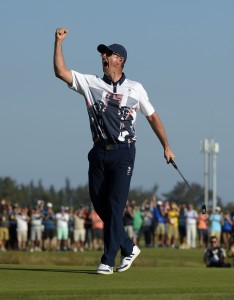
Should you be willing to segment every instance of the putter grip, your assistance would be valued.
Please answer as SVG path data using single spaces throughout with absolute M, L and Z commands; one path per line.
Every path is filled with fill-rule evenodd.
M 176 164 L 172 158 L 171 160 L 170 158 L 169 163 L 171 163 L 175 169 L 179 169 L 178 168 Z

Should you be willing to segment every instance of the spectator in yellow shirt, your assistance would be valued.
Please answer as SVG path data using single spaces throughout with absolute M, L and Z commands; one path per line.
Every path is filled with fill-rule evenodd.
M 167 246 L 170 247 L 174 248 L 176 247 L 179 235 L 178 230 L 178 225 L 179 209 L 177 205 L 173 202 L 170 204 L 170 208 L 168 212 L 168 227 L 167 242 Z

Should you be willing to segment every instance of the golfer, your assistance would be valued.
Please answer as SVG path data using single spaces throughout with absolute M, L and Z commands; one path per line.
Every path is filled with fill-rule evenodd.
M 88 154 L 89 166 L 89 190 L 91 200 L 96 211 L 104 223 L 104 253 L 101 258 L 101 262 L 97 270 L 98 274 L 112 274 L 116 256 L 120 248 L 121 253 L 120 264 L 115 271 L 122 272 L 128 269 L 139 254 L 140 250 L 137 246 L 133 244 L 124 229 L 123 222 L 123 213 L 128 196 L 130 184 L 134 166 L 136 134 L 135 129 L 136 112 L 138 108 L 147 119 L 153 130 L 160 141 L 164 149 L 164 157 L 168 163 L 170 159 L 174 159 L 174 155 L 170 148 L 162 122 L 149 101 L 147 94 L 143 87 L 140 83 L 127 79 L 123 71 L 127 58 L 127 51 L 122 45 L 114 44 L 107 46 L 101 43 L 97 48 L 101 55 L 102 66 L 104 74 L 103 79 L 93 75 L 85 75 L 67 68 L 64 59 L 62 49 L 62 44 L 68 33 L 67 28 L 57 28 L 55 35 L 54 60 L 54 67 L 55 75 L 66 83 L 73 90 L 84 96 L 90 121 L 90 125 L 93 139 L 93 147 Z

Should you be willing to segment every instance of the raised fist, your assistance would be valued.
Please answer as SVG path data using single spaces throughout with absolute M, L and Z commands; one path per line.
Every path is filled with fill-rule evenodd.
M 56 31 L 55 35 L 56 39 L 63 41 L 66 37 L 68 33 L 68 30 L 65 28 L 57 28 Z

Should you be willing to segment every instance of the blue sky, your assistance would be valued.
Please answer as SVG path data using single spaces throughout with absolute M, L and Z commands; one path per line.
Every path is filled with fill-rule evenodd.
M 233 200 L 233 162 L 232 157 L 234 152 L 233 123 L 234 98 L 233 93 L 234 65 L 234 2 L 230 0 L 198 0 L 132 1 L 120 0 L 116 2 L 104 1 L 42 1 L 2 1 L 0 13 L 1 39 L 1 49 L 0 130 L 1 148 L 0 176 L 10 176 L 20 183 L 42 180 L 45 186 L 52 184 L 59 188 L 63 186 L 66 177 L 70 178 L 72 186 L 87 183 L 87 153 L 92 145 L 91 137 L 85 105 L 82 97 L 68 89 L 65 84 L 54 76 L 52 60 L 55 28 L 63 26 L 69 28 L 69 34 L 63 45 L 64 56 L 68 67 L 84 73 L 102 75 L 100 56 L 96 49 L 99 43 L 109 44 L 116 42 L 124 45 L 128 51 L 128 59 L 125 69 L 126 76 L 143 84 L 154 106 L 164 123 L 170 144 L 176 156 L 176 163 L 189 182 L 194 182 L 204 185 L 204 156 L 200 151 L 200 141 L 206 138 L 214 138 L 220 145 L 220 151 L 217 162 L 217 193 L 225 203 Z M 171 165 L 165 164 L 162 148 L 143 116 L 139 112 L 136 127 L 138 137 L 137 146 L 137 156 L 132 184 L 133 187 L 151 188 L 156 182 L 159 186 L 158 196 L 171 190 L 180 178 Z

